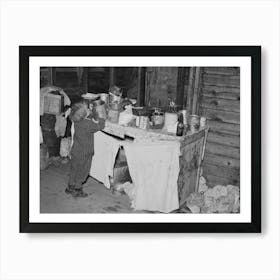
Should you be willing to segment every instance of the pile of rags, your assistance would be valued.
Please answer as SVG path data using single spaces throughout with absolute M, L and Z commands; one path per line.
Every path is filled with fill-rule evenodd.
M 208 188 L 205 178 L 201 176 L 199 184 L 199 192 L 195 192 L 190 194 L 186 202 L 187 207 L 191 210 L 192 213 L 240 213 L 240 191 L 238 186 L 228 185 L 226 186 L 218 185 L 212 188 Z

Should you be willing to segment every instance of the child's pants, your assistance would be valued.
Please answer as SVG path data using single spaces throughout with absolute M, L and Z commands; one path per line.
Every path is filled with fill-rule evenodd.
M 93 154 L 79 155 L 73 155 L 72 153 L 71 157 L 70 166 L 69 185 L 73 185 L 77 189 L 81 189 L 83 184 L 86 180 L 89 174 L 91 166 L 92 158 Z

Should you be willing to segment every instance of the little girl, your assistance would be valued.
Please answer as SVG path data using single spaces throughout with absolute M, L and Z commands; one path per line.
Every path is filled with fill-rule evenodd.
M 92 158 L 94 154 L 94 133 L 104 128 L 105 124 L 105 120 L 100 118 L 101 119 L 95 120 L 92 116 L 92 119 L 88 118 L 90 111 L 85 103 L 80 102 L 73 105 L 70 115 L 70 119 L 72 120 L 74 126 L 74 130 L 73 143 L 71 151 L 69 182 L 68 186 L 65 191 L 68 194 L 70 194 L 74 197 L 85 197 L 89 195 L 83 191 L 83 184 L 86 180 L 89 174 Z

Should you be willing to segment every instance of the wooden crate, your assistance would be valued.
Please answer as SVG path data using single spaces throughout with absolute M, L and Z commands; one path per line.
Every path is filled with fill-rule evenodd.
M 201 170 L 202 162 L 204 155 L 206 140 L 207 138 L 208 128 L 202 130 L 187 137 L 181 142 L 181 155 L 179 159 L 180 170 L 177 183 L 178 187 L 179 203 L 181 207 L 185 203 L 188 196 L 193 192 L 198 191 L 199 181 Z

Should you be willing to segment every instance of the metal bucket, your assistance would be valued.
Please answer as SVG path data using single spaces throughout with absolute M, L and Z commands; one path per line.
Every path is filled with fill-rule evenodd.
M 94 106 L 94 108 L 97 113 L 100 119 L 101 118 L 106 119 L 107 117 L 107 113 L 106 111 L 105 102 L 101 100 L 99 102 L 98 100 L 98 105 Z

